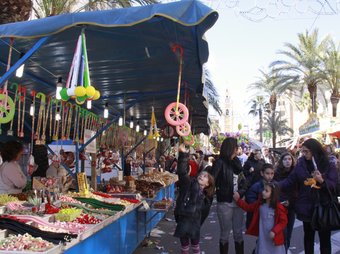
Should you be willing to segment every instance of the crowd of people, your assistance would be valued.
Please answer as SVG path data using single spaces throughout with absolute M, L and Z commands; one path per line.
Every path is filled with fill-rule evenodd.
M 175 208 L 175 216 L 177 224 L 175 236 L 180 238 L 181 246 L 181 254 L 188 254 L 191 246 L 193 253 L 200 253 L 199 241 L 200 237 L 200 227 L 207 216 L 214 196 L 217 202 L 217 216 L 219 221 L 220 231 L 219 246 L 220 254 L 228 254 L 230 236 L 232 232 L 236 254 L 244 254 L 244 248 L 243 231 L 258 237 L 253 253 L 263 254 L 286 253 L 290 246 L 290 242 L 296 218 L 303 223 L 305 254 L 314 254 L 314 239 L 317 231 L 320 241 L 320 254 L 332 254 L 331 237 L 331 230 L 327 228 L 315 229 L 312 224 L 312 216 L 316 203 L 325 200 L 330 200 L 329 194 L 338 196 L 339 180 L 339 163 L 332 146 L 323 147 L 315 138 L 308 139 L 301 144 L 298 153 L 284 152 L 276 158 L 271 153 L 267 147 L 253 150 L 248 157 L 238 145 L 237 139 L 230 137 L 223 141 L 218 158 L 210 164 L 203 165 L 196 157 L 188 154 L 184 146 L 180 146 L 176 172 L 179 176 L 179 192 Z M 194 160 L 197 165 L 193 165 L 189 160 Z M 313 181 L 313 185 L 308 183 Z
M 339 195 L 340 186 L 339 182 L 339 161 L 332 145 L 322 146 L 315 138 L 307 139 L 293 154 L 287 151 L 277 156 L 273 156 L 268 148 L 254 149 L 248 156 L 239 145 L 237 139 L 228 136 L 221 145 L 219 156 L 206 156 L 202 154 L 190 154 L 183 144 L 179 146 L 179 154 L 177 159 L 173 156 L 161 157 L 158 164 L 159 168 L 178 174 L 179 180 L 177 184 L 178 190 L 174 213 L 177 225 L 174 235 L 180 238 L 181 248 L 181 254 L 193 253 L 200 253 L 200 229 L 208 215 L 214 196 L 217 202 L 217 214 L 220 230 L 219 244 L 220 254 L 227 254 L 230 248 L 229 244 L 231 232 L 234 243 L 236 254 L 244 254 L 244 244 L 243 231 L 258 237 L 252 253 L 261 254 L 282 254 L 288 251 L 294 226 L 295 219 L 302 221 L 304 234 L 304 249 L 306 254 L 313 254 L 315 236 L 317 232 L 320 240 L 320 254 L 332 254 L 331 237 L 331 228 L 315 228 L 312 223 L 314 208 L 317 202 L 330 200 L 329 194 L 334 195 Z M 26 185 L 27 178 L 20 167 L 18 161 L 25 150 L 21 144 L 15 141 L 11 141 L 4 144 L 0 150 L 3 162 L 0 168 L 0 193 L 20 193 Z M 53 158 L 49 168 L 47 162 L 39 165 L 44 168 L 45 176 L 54 176 L 67 177 L 67 172 L 60 164 L 59 158 Z M 74 154 L 69 152 L 62 152 L 60 155 L 64 164 L 71 168 L 74 163 Z M 127 158 L 124 174 L 130 173 L 128 165 L 132 165 L 131 158 Z M 150 160 L 151 165 L 156 162 Z

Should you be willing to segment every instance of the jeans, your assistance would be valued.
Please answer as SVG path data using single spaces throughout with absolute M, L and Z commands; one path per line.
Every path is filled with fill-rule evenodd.
M 285 243 L 285 247 L 287 252 L 290 246 L 290 242 L 292 234 L 293 229 L 294 227 L 295 217 L 295 213 L 294 208 L 290 207 L 288 207 L 288 212 L 287 217 L 288 219 L 288 223 L 284 231 Z
M 244 226 L 244 211 L 240 208 L 233 202 L 233 203 L 222 202 L 218 202 L 217 205 L 217 214 L 219 222 L 220 228 L 220 242 L 224 244 L 225 243 L 229 242 L 229 236 L 232 229 L 233 231 L 233 237 L 235 242 L 242 242 L 243 240 L 243 234 L 242 230 Z
M 304 236 L 304 242 L 305 254 L 314 254 L 314 244 L 315 232 L 312 228 L 310 222 L 303 222 Z M 318 233 L 320 241 L 320 253 L 323 254 L 331 254 L 331 231 L 321 230 L 322 231 L 318 231 Z

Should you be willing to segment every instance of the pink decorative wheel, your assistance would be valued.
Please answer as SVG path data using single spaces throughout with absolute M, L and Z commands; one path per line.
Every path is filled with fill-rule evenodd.
M 189 112 L 187 108 L 184 104 L 180 103 L 178 103 L 178 109 L 176 112 L 176 102 L 172 102 L 174 103 L 169 104 L 165 110 L 165 118 L 167 122 L 171 125 L 176 126 L 181 125 L 188 121 L 189 116 Z
M 191 127 L 189 123 L 187 122 L 185 122 L 185 123 L 181 125 L 177 125 L 176 128 L 176 132 L 177 132 L 179 136 L 187 136 L 189 135 L 191 131 Z

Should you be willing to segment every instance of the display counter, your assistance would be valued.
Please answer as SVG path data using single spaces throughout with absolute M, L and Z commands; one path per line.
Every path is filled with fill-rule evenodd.
M 64 253 L 69 254 L 89 253 L 112 254 L 129 254 L 133 252 L 144 238 L 149 235 L 151 231 L 165 215 L 166 209 L 154 209 L 152 205 L 154 201 L 157 201 L 165 199 L 174 199 L 174 183 L 161 189 L 153 199 L 147 199 L 146 201 L 150 207 L 149 208 L 140 205 L 129 211 L 124 211 L 121 217 L 111 222 L 109 221 L 104 221 L 96 227 L 99 227 L 85 239 L 79 238 L 74 240 L 64 248 Z

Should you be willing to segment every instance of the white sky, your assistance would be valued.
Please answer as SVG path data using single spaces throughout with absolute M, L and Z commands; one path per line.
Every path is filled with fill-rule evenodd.
M 266 18 L 258 22 L 251 21 L 239 14 L 239 10 L 246 9 L 257 5 L 261 7 L 261 5 L 269 7 L 268 2 L 298 2 L 293 0 L 282 0 L 278 1 L 266 0 L 240 0 L 237 8 L 228 8 L 232 3 L 237 4 L 237 0 L 206 0 L 205 3 L 219 12 L 219 18 L 216 23 L 206 34 L 209 45 L 210 54 L 208 64 L 208 68 L 212 74 L 215 83 L 221 95 L 222 104 L 224 101 L 224 92 L 226 87 L 230 90 L 237 110 L 245 115 L 249 112 L 249 105 L 246 105 L 250 98 L 246 91 L 246 87 L 257 80 L 260 75 L 259 69 L 267 70 L 268 66 L 272 61 L 282 59 L 277 53 L 278 50 L 286 49 L 283 46 L 286 41 L 297 45 L 297 34 L 315 28 L 319 28 L 319 38 L 321 39 L 328 34 L 331 34 L 334 40 L 339 42 L 340 36 L 340 0 L 329 0 L 337 9 L 337 15 L 319 15 L 312 9 L 317 9 L 321 5 L 308 6 L 307 1 L 299 0 L 300 5 L 290 9 L 290 14 L 282 14 L 278 17 L 274 18 Z M 251 18 L 257 19 L 261 18 L 261 15 L 255 15 Z M 272 11 L 269 15 L 276 14 L 279 12 Z M 317 0 L 313 1 L 317 4 Z M 251 17 L 250 13 L 247 17 Z

